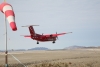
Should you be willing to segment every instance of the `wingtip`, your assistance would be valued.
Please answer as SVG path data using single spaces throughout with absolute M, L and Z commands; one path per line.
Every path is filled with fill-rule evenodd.
M 71 33 L 73 32 L 69 32 L 67 33 Z
M 68 34 L 73 32 L 69 32 L 67 33 L 62 33 L 64 34 Z

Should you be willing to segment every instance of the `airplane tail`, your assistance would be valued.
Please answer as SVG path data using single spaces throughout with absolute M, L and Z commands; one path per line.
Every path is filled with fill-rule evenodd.
M 28 27 L 30 32 L 31 36 L 34 36 L 35 35 L 35 31 L 33 27 L 34 26 L 40 26 L 38 25 L 28 25 L 26 26 L 21 26 L 24 27 Z

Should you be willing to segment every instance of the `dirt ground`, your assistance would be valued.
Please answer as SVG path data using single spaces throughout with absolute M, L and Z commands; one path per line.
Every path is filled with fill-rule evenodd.
M 69 64 L 72 64 L 72 66 L 77 67 L 77 65 L 82 65 L 81 67 L 83 66 L 84 67 L 87 65 L 87 67 L 99 67 L 100 65 L 100 49 L 77 49 L 73 50 L 64 50 L 50 51 L 17 51 L 9 52 L 8 57 L 8 62 L 9 64 L 22 63 L 22 64 L 27 63 L 32 63 L 36 62 L 40 63 L 45 62 L 51 63 L 56 62 L 65 62 Z M 5 64 L 5 54 L 2 52 L 0 52 L 0 64 Z

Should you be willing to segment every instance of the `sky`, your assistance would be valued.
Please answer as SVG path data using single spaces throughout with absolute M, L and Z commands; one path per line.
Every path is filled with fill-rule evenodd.
M 36 47 L 44 47 L 52 49 L 63 49 L 63 48 L 75 45 L 80 46 L 100 46 L 100 0 L 7 0 L 7 3 L 11 4 L 15 13 L 15 19 L 18 30 L 16 31 L 12 31 L 8 22 L 7 23 L 7 36 L 8 44 L 7 49 L 28 49 Z M 41 33 L 48 34 L 53 34 L 57 32 L 59 33 L 66 32 L 72 32 L 74 33 L 63 35 L 64 36 L 59 36 L 59 38 L 54 45 L 52 42 L 40 42 L 39 44 L 35 44 L 38 42 L 35 40 L 33 40 L 29 38 L 25 38 L 22 36 L 19 35 L 28 35 L 30 34 L 28 28 L 26 27 L 24 28 L 20 26 L 24 26 L 26 25 L 41 25 L 39 26 L 34 27 L 36 33 L 43 34 Z M 1 29 L 0 36 L 0 50 L 5 50 L 5 35 L 3 35 L 5 32 L 4 20 L 4 16 L 3 13 L 0 12 L 0 31 Z M 4 2 L 2 1 L 4 0 L 0 0 L 0 3 Z

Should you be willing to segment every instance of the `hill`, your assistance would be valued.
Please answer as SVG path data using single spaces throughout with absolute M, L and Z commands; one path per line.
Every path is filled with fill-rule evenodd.
M 85 46 L 79 46 L 73 45 L 75 46 L 70 46 L 63 49 L 74 49 L 81 48 L 85 48 Z
M 63 49 L 77 49 L 82 48 L 80 49 L 86 48 L 84 49 L 93 48 L 100 48 L 98 45 L 98 47 L 92 46 L 87 46 L 89 47 L 84 46 L 80 46 L 74 45 L 75 46 L 70 46 Z
M 50 49 L 43 47 L 34 47 L 36 48 L 27 49 L 30 50 L 50 50 Z

